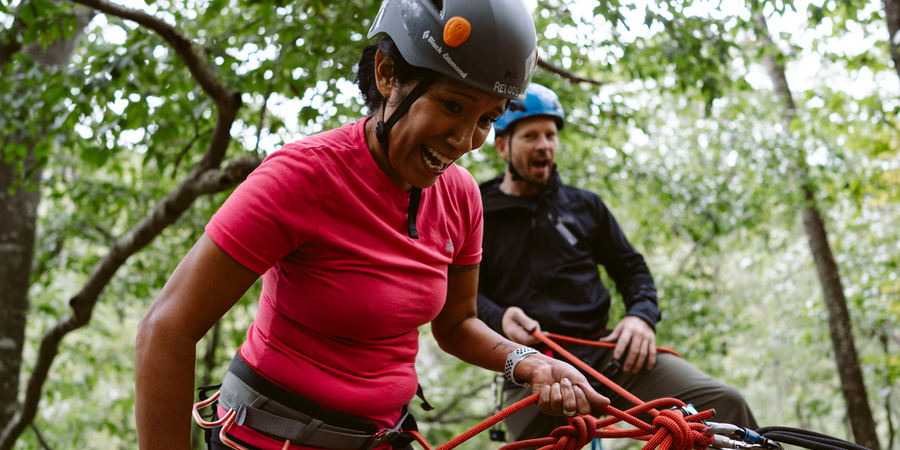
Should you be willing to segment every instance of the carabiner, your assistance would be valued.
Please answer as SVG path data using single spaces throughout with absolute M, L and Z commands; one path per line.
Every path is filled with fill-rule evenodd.
M 716 441 L 711 446 L 721 448 L 746 449 L 783 450 L 782 446 L 777 442 L 762 436 L 753 430 L 726 423 L 707 422 L 707 427 L 701 433 L 707 436 L 715 436 Z
M 669 409 L 675 410 L 681 412 L 682 416 L 686 418 L 687 417 L 699 414 L 699 411 L 695 408 L 693 404 L 687 404 L 682 407 L 673 407 Z M 707 421 L 702 420 L 698 422 L 707 425 Z
M 226 415 L 224 419 L 226 419 L 224 425 L 220 428 L 219 438 L 221 442 L 225 445 L 230 447 L 236 450 L 250 450 L 236 442 L 231 440 L 227 435 L 227 431 L 234 425 L 235 421 L 236 414 L 234 410 L 230 410 Z
M 239 443 L 229 438 L 227 434 L 235 424 L 237 414 L 235 410 L 230 410 L 219 422 L 224 422 L 219 433 L 219 439 L 223 444 L 236 450 L 250 450 Z M 281 450 L 289 450 L 291 445 L 291 440 L 288 439 L 284 442 Z
M 216 421 L 207 421 L 203 419 L 199 412 L 199 409 L 207 406 L 214 402 L 218 399 L 220 392 L 217 392 L 209 398 L 200 402 L 194 404 L 192 408 L 192 416 L 199 426 L 205 428 L 213 428 L 222 425 L 227 421 L 229 417 L 233 418 L 236 414 L 235 411 L 231 410 L 224 416 L 220 419 Z
M 714 438 L 713 442 L 710 446 L 715 448 L 724 449 L 762 450 L 766 449 L 762 445 L 745 443 L 745 442 L 733 439 L 720 435 L 714 435 L 713 438 Z

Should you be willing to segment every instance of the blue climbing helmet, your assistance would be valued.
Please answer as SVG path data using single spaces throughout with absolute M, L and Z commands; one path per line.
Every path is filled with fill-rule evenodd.
M 495 121 L 493 126 L 496 134 L 502 134 L 508 126 L 519 120 L 530 117 L 537 116 L 547 116 L 555 119 L 558 131 L 563 128 L 565 121 L 564 111 L 558 97 L 553 91 L 546 87 L 535 83 L 530 83 L 527 88 L 525 100 L 519 101 L 511 101 L 507 110 L 504 114 Z

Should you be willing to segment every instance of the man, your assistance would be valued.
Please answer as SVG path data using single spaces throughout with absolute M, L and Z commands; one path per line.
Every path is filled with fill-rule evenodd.
M 564 127 L 564 112 L 554 91 L 533 83 L 528 88 L 526 101 L 512 102 L 507 112 L 494 123 L 496 151 L 508 162 L 505 173 L 481 185 L 484 208 L 484 253 L 480 271 L 478 314 L 489 326 L 516 342 L 526 345 L 541 343 L 530 333 L 534 330 L 616 343 L 615 350 L 573 344 L 568 350 L 643 401 L 672 396 L 693 405 L 699 410 L 716 409 L 715 421 L 756 429 L 757 425 L 745 401 L 735 389 L 712 378 L 674 354 L 656 352 L 655 327 L 660 318 L 654 281 L 641 255 L 631 246 L 614 218 L 598 195 L 561 183 L 554 162 L 559 143 L 558 132 Z M 551 430 L 566 423 L 565 418 L 543 416 L 532 406 L 505 420 L 514 441 L 548 436 Z M 611 332 L 606 329 L 611 296 L 600 280 L 597 264 L 603 265 L 625 301 L 626 315 Z M 611 399 L 612 405 L 623 410 L 635 405 L 595 380 L 594 388 Z M 507 405 L 531 394 L 531 388 L 505 382 Z

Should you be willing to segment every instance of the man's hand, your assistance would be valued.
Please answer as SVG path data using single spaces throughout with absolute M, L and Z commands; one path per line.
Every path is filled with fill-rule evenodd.
M 648 323 L 636 316 L 625 316 L 617 325 L 611 334 L 599 340 L 603 342 L 617 342 L 613 355 L 614 359 L 620 359 L 627 349 L 628 354 L 622 369 L 627 372 L 638 373 L 646 362 L 647 371 L 652 369 L 656 361 L 655 333 Z
M 538 339 L 532 335 L 532 331 L 540 331 L 540 326 L 538 322 L 528 316 L 519 307 L 509 307 L 504 314 L 502 318 L 502 329 L 507 338 L 522 345 L 528 345 L 540 343 Z

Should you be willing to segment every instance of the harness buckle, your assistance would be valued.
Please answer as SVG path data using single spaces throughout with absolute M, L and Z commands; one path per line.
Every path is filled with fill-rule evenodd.
M 393 429 L 383 428 L 374 433 L 363 448 L 363 450 L 371 450 L 377 446 L 387 442 L 390 442 L 397 438 L 401 433 L 399 429 Z

